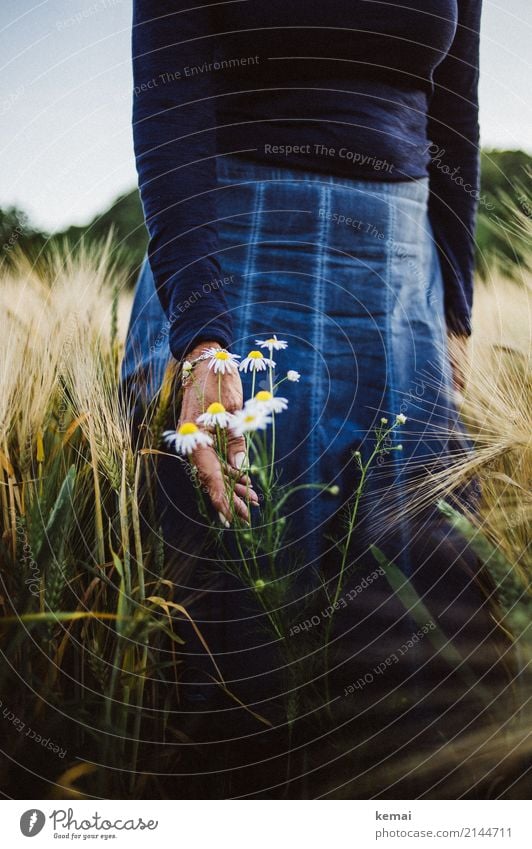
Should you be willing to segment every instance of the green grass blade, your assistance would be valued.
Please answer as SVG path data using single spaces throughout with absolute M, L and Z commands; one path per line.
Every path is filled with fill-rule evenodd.
M 44 572 L 56 559 L 59 560 L 63 549 L 73 511 L 73 493 L 76 474 L 75 466 L 73 464 L 69 469 L 61 487 L 49 517 L 45 530 L 44 538 L 40 552 L 35 556 Z

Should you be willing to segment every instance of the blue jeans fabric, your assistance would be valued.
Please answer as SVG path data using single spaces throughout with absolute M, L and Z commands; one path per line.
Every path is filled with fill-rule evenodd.
M 288 350 L 275 353 L 278 379 L 289 368 L 301 372 L 300 383 L 283 382 L 281 394 L 289 398 L 289 409 L 277 418 L 277 460 L 285 483 L 338 485 L 338 496 L 306 488 L 293 497 L 289 512 L 291 543 L 285 552 L 288 568 L 295 568 L 301 595 L 318 585 L 317 566 L 335 562 L 329 533 L 338 529 L 338 518 L 358 479 L 352 452 L 359 449 L 366 458 L 374 445 L 374 430 L 383 416 L 392 422 L 398 412 L 408 417 L 397 438 L 404 450 L 390 453 L 376 466 L 369 483 L 357 537 L 364 577 L 376 564 L 363 553 L 368 542 L 376 543 L 410 576 L 416 577 L 422 564 L 421 584 L 429 595 L 433 587 L 443 617 L 448 616 L 449 630 L 456 631 L 481 603 L 468 574 L 457 563 L 463 548 L 454 539 L 452 552 L 444 551 L 450 537 L 437 528 L 439 559 L 433 560 L 425 531 L 414 530 L 407 514 L 409 484 L 423 473 L 444 468 L 453 453 L 467 449 L 453 403 L 444 314 L 442 274 L 427 212 L 428 181 L 392 182 L 349 180 L 322 174 L 256 164 L 237 157 L 219 158 L 217 198 L 221 281 L 198 280 L 196 298 L 208 297 L 209 287 L 223 285 L 234 324 L 233 351 L 244 355 L 256 346 L 254 340 L 275 334 L 289 344 Z M 262 632 L 247 645 L 255 614 L 248 612 L 244 589 L 225 577 L 223 589 L 210 592 L 200 569 L 186 586 L 187 591 L 206 590 L 206 604 L 196 616 L 230 682 L 241 682 L 240 698 L 250 698 L 257 710 L 264 706 L 258 694 L 255 649 L 272 646 Z M 124 384 L 138 404 L 155 394 L 169 359 L 168 324 L 157 297 L 149 264 L 145 262 L 137 286 L 122 373 Z M 388 606 L 388 619 L 402 619 L 401 635 L 385 640 L 384 612 L 374 615 L 374 644 L 364 616 L 379 608 L 379 597 L 365 591 L 363 608 L 352 607 L 338 622 L 348 662 L 363 648 L 358 670 L 372 669 L 419 627 L 396 605 Z M 178 552 L 188 553 L 190 543 L 206 534 L 196 509 L 193 488 L 176 459 L 160 461 L 158 473 L 165 510 L 164 529 L 167 542 Z M 261 686 L 269 696 L 274 686 L 266 673 L 261 673 Z M 353 681 L 353 664 L 346 663 L 345 682 Z M 415 648 L 408 656 L 412 668 L 418 662 Z M 250 376 L 243 376 L 246 398 L 250 390 Z M 458 596 L 465 604 L 451 606 Z

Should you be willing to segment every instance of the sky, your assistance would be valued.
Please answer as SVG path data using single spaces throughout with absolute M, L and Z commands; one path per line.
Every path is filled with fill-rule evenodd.
M 0 63 L 2 84 L 0 98 L 0 206 L 15 205 L 28 213 L 33 224 L 53 232 L 71 224 L 85 224 L 136 183 L 130 124 L 131 100 L 130 38 L 131 0 L 0 0 Z M 532 0 L 483 0 L 480 99 L 482 144 L 487 147 L 520 148 L 532 152 L 532 101 L 529 95 L 531 78 Z

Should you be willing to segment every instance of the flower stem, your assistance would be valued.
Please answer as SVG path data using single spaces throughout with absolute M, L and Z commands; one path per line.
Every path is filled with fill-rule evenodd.
M 276 444 L 276 419 L 275 412 L 272 412 L 272 427 L 271 450 L 270 465 L 269 486 L 272 486 L 274 474 L 274 468 Z M 273 397 L 274 390 L 273 377 L 273 367 L 269 366 L 269 375 L 270 391 Z
M 366 464 L 362 463 L 359 452 L 355 455 L 359 464 L 361 475 L 355 494 L 354 500 L 349 515 L 348 528 L 346 533 L 336 588 L 331 604 L 333 609 L 333 613 L 340 596 L 342 589 L 351 540 L 355 529 L 360 502 L 366 483 L 369 470 L 374 460 L 378 455 L 391 449 L 386 449 L 386 441 L 394 429 L 394 425 L 385 430 L 381 426 L 375 431 L 376 439 L 374 448 Z M 328 674 L 329 670 L 329 647 L 333 615 L 327 621 L 325 632 L 324 650 L 326 705 L 330 705 L 330 698 Z

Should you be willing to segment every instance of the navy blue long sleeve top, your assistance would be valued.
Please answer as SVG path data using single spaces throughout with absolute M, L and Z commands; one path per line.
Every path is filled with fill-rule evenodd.
M 201 340 L 216 340 L 225 346 L 231 345 L 231 329 L 222 286 L 206 286 L 208 294 L 196 299 L 190 296 L 203 285 L 223 277 L 223 262 L 217 248 L 216 201 L 216 156 L 238 154 L 259 162 L 291 166 L 360 179 L 401 181 L 429 177 L 429 215 L 441 258 L 448 329 L 457 333 L 470 333 L 475 222 L 479 176 L 478 121 L 478 50 L 481 0 L 304 0 L 232 0 L 210 3 L 200 0 L 135 0 L 133 19 L 133 133 L 140 190 L 149 236 L 149 258 L 161 302 L 169 320 L 170 352 L 179 359 Z

